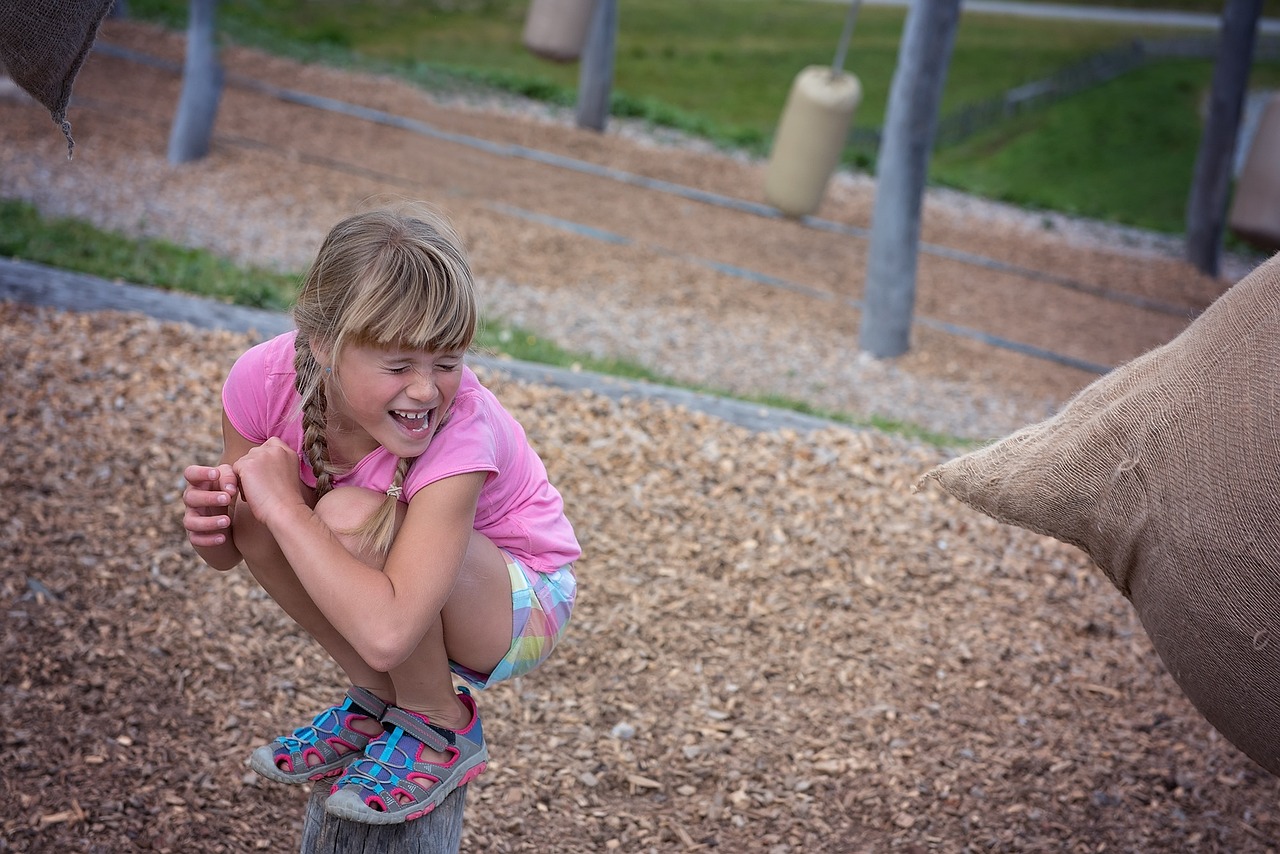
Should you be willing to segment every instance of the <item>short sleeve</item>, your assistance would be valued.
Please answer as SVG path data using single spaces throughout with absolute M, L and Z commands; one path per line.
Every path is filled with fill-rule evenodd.
M 293 333 L 287 333 L 248 349 L 235 361 L 223 386 L 222 401 L 224 412 L 232 425 L 246 440 L 261 444 L 269 437 L 282 435 L 282 428 L 291 416 L 290 407 L 296 403 L 296 394 L 293 390 Z

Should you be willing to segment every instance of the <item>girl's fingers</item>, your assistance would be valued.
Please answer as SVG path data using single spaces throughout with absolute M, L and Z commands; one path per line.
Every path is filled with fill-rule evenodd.
M 235 494 L 238 489 L 238 479 L 231 465 L 227 464 L 222 464 L 216 469 L 217 473 L 216 478 L 218 482 L 218 488 L 229 494 Z
M 237 491 L 237 478 L 229 465 L 213 466 L 189 466 L 184 471 L 184 477 L 189 484 L 182 496 L 187 509 L 184 515 L 183 524 L 190 542 L 195 547 L 217 547 L 227 542 L 231 521 L 228 513 Z
M 232 501 L 232 496 L 228 491 L 211 489 L 208 483 L 203 485 L 194 485 L 184 491 L 184 502 L 187 507 L 200 510 L 219 509 L 224 509 L 229 507 Z
M 186 467 L 183 473 L 186 481 L 193 486 L 208 488 L 212 483 L 216 489 L 220 476 L 219 469 L 215 467 L 194 465 Z
M 226 542 L 226 533 L 204 534 L 199 534 L 189 533 L 189 540 L 193 546 L 200 547 L 214 547 L 222 545 Z
M 184 520 L 184 525 L 190 543 L 196 547 L 217 547 L 226 543 L 230 534 L 230 519 L 226 516 L 210 516 L 188 513 Z
M 217 515 L 209 515 L 196 512 L 189 512 L 184 516 L 183 525 L 189 534 L 205 534 L 225 531 L 230 528 L 231 520 L 229 516 L 221 514 Z
M 216 467 L 200 466 L 189 466 L 184 471 L 184 477 L 190 486 L 184 491 L 184 501 L 188 507 L 203 509 L 225 508 L 230 506 L 238 489 L 236 476 L 229 465 L 221 465 Z

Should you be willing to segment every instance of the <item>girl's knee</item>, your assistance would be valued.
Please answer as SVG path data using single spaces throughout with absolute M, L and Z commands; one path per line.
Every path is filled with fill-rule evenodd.
M 385 495 L 366 488 L 345 486 L 334 488 L 321 497 L 316 503 L 315 514 L 332 529 L 339 531 L 357 528 L 372 516 L 385 499 Z
M 355 553 L 363 550 L 364 545 L 357 532 L 373 517 L 387 499 L 386 494 L 360 487 L 338 487 L 324 494 L 316 504 L 315 513 L 349 550 Z M 403 518 L 405 508 L 401 505 L 397 508 L 398 518 Z

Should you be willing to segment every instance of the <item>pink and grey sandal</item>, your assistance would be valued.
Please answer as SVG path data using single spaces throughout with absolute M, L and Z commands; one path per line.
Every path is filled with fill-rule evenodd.
M 368 690 L 353 686 L 341 704 L 327 709 L 315 718 L 311 723 L 256 749 L 249 759 L 249 766 L 259 774 L 276 782 L 289 783 L 305 783 L 340 774 L 348 765 L 359 757 L 372 738 L 350 726 L 355 718 L 380 719 L 389 706 Z
M 471 713 L 471 722 L 463 729 L 455 731 L 432 725 L 422 718 L 395 707 L 390 707 L 381 720 L 389 732 L 370 741 L 361 757 L 349 765 L 343 775 L 335 784 L 326 805 L 327 812 L 342 819 L 369 824 L 399 824 L 431 813 L 452 792 L 479 776 L 487 767 L 488 754 L 475 704 L 464 687 L 459 696 Z M 426 747 L 449 755 L 448 762 L 439 764 L 421 759 L 422 753 Z

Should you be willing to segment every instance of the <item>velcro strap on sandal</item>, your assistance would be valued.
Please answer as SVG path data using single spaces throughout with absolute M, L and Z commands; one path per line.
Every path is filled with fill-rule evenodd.
M 389 707 L 383 700 L 367 689 L 353 685 L 347 692 L 347 696 L 362 710 L 368 713 L 369 718 L 380 719 L 386 712 Z
M 383 715 L 382 722 L 401 729 L 414 738 L 434 750 L 444 752 L 453 747 L 456 741 L 456 732 L 426 723 L 422 718 L 393 706 Z

